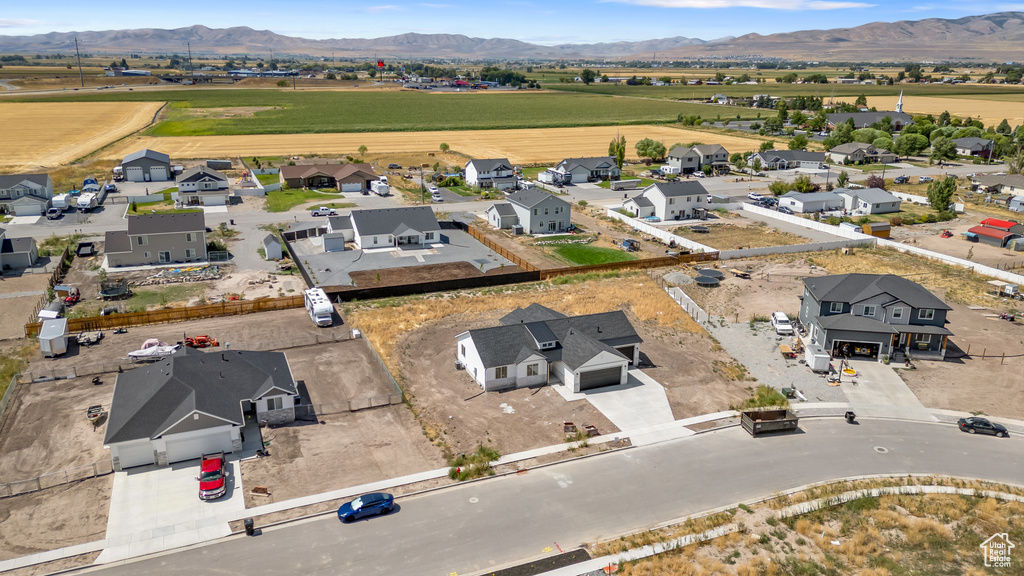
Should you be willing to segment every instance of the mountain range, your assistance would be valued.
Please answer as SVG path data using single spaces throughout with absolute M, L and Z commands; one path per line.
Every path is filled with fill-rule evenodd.
M 353 57 L 471 59 L 618 59 L 664 60 L 706 58 L 730 59 L 756 57 L 822 61 L 942 61 L 961 60 L 1000 61 L 1020 59 L 1024 33 L 1024 12 L 1004 12 L 961 18 L 872 23 L 851 28 L 800 31 L 767 35 L 753 34 L 709 40 L 679 37 L 627 42 L 583 44 L 539 45 L 508 38 L 478 38 L 455 34 L 426 34 L 408 33 L 390 37 L 318 40 L 280 35 L 270 31 L 241 27 L 214 29 L 199 25 L 175 29 L 141 29 L 50 33 L 27 36 L 0 36 L 0 53 L 46 53 L 74 51 L 76 37 L 83 51 L 94 54 L 182 54 L 188 42 L 194 55 L 291 55 Z

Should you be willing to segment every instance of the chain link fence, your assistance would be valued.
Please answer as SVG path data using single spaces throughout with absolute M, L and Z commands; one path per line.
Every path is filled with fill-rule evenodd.
M 103 460 L 89 464 L 48 473 L 28 479 L 4 483 L 0 483 L 0 498 L 11 497 L 46 489 L 65 484 L 109 474 L 113 472 L 111 460 Z

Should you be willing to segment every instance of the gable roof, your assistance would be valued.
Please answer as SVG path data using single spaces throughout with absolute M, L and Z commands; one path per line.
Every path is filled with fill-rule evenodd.
M 818 162 L 824 162 L 824 152 L 810 152 L 802 150 L 771 150 L 756 153 L 751 156 L 757 156 L 763 159 L 768 160 L 775 158 L 783 160 L 789 163 L 801 161 Z
M 655 188 L 667 197 L 696 196 L 703 196 L 707 194 L 707 190 L 699 180 L 676 180 L 671 182 L 656 182 L 650 185 L 643 191 L 643 196 Z
M 667 157 L 677 158 L 681 158 L 691 154 L 696 155 L 700 155 L 692 147 L 680 146 L 675 146 L 668 153 Z
M 411 207 L 380 209 L 353 210 L 350 215 L 353 227 L 360 235 L 395 234 L 396 231 L 410 229 L 417 231 L 431 231 L 440 229 L 433 210 L 425 205 L 416 207 Z
M 500 323 L 504 325 L 509 325 L 565 318 L 565 315 L 537 303 L 533 303 L 525 308 L 518 308 L 500 319 Z
M 829 152 L 844 154 L 850 154 L 860 150 L 864 150 L 866 151 L 875 149 L 873 145 L 869 143 L 851 142 L 835 146 Z
M 800 201 L 801 202 L 809 202 L 831 200 L 838 200 L 839 196 L 833 192 L 800 193 L 800 192 L 793 190 L 781 196 L 784 198 L 792 198 Z
M 805 287 L 818 302 L 836 302 L 853 303 L 862 301 L 880 294 L 886 294 L 915 308 L 922 309 L 952 310 L 949 306 L 922 286 L 899 276 L 888 274 L 883 275 L 865 274 L 843 274 L 807 278 L 803 280 Z
M 131 245 L 128 233 L 122 230 L 116 231 L 109 231 L 105 233 L 104 252 L 109 253 L 120 253 L 131 252 Z
M 357 163 L 353 164 L 305 164 L 280 166 L 280 173 L 285 180 L 297 178 L 308 178 L 319 173 L 340 180 L 358 173 L 366 179 L 375 179 L 376 175 L 371 165 L 366 163 Z
M 263 240 L 262 242 L 264 246 L 267 246 L 275 244 L 279 246 L 281 245 L 280 239 L 274 234 L 268 234 Z
M 531 208 L 542 202 L 550 199 L 554 199 L 568 206 L 568 202 L 546 191 L 539 188 L 523 190 L 512 192 L 507 192 L 505 197 L 508 202 L 516 204 L 525 208 Z
M 0 189 L 7 189 L 26 181 L 30 182 L 37 185 L 45 187 L 50 181 L 50 176 L 44 173 L 42 174 L 8 174 L 0 175 Z
M 177 183 L 199 181 L 205 178 L 210 178 L 225 182 L 229 181 L 227 176 L 216 170 L 200 165 L 185 171 L 177 178 Z
M 138 215 L 140 216 L 129 216 L 127 231 L 128 235 L 191 232 L 201 231 L 205 230 L 205 217 L 203 211 L 191 211 L 190 212 Z
M 332 231 L 343 230 L 352 230 L 352 225 L 350 216 L 331 216 L 327 218 L 329 226 Z
M 499 202 L 494 204 L 489 208 L 494 210 L 498 214 L 501 216 L 515 216 L 516 214 L 514 209 L 510 203 L 506 202 Z
M 974 226 L 968 230 L 968 232 L 981 236 L 999 239 L 1000 240 L 1005 240 L 1009 237 L 1017 235 L 1012 232 L 996 228 L 984 226 Z
M 1001 175 L 979 175 L 971 179 L 979 185 L 985 186 L 1004 185 L 1017 188 L 1024 188 L 1024 175 L 1014 175 L 1005 174 Z
M 143 158 L 147 158 L 155 161 L 170 164 L 170 159 L 169 155 L 148 149 L 144 149 L 129 154 L 124 157 L 122 161 L 122 164 L 131 162 Z
M 557 166 L 562 168 L 568 172 L 577 167 L 582 167 L 591 170 L 596 170 L 603 164 L 608 164 L 615 165 L 615 159 L 610 156 L 605 156 L 601 157 L 592 157 L 570 158 L 563 159 Z
M 8 238 L 4 237 L 0 246 L 0 253 L 30 253 L 35 242 L 33 238 L 29 237 Z
M 994 218 L 987 218 L 979 222 L 982 226 L 1004 230 L 1008 230 L 1016 226 L 1020 226 L 1020 224 L 1016 222 Z
M 473 165 L 478 172 L 490 172 L 496 169 L 503 168 L 509 170 L 513 168 L 507 158 L 496 158 L 494 159 L 475 159 L 467 162 L 466 167 Z
M 627 202 L 632 202 L 639 207 L 644 208 L 653 208 L 654 206 L 653 202 L 642 194 L 634 197 L 627 200 Z
M 245 424 L 240 402 L 244 400 L 254 401 L 277 389 L 284 394 L 296 394 L 295 384 L 284 353 L 231 350 L 222 352 L 175 354 L 164 360 L 128 371 L 117 376 L 104 440 L 104 444 L 156 438 L 177 422 L 195 412 L 206 414 L 238 426 Z
M 693 146 L 693 150 L 702 155 L 713 155 L 719 152 L 727 152 L 722 145 L 718 144 L 702 144 Z
M 977 146 L 984 148 L 991 146 L 994 142 L 989 139 L 977 137 L 965 137 L 953 140 L 958 148 L 970 148 Z
M 899 198 L 882 189 L 876 188 L 852 189 L 842 188 L 834 191 L 835 194 L 846 196 L 854 197 L 862 201 L 872 204 L 895 202 L 900 202 Z

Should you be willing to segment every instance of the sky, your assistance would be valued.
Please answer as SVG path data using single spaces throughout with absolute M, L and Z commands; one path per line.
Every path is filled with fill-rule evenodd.
M 445 33 L 487 38 L 509 38 L 540 44 L 585 43 L 644 40 L 679 36 L 712 40 L 721 37 L 858 26 L 870 22 L 962 17 L 1004 11 L 1024 11 L 1024 0 L 575 0 L 432 0 L 420 3 L 395 0 L 334 1 L 318 0 L 177 1 L 167 5 L 160 2 L 119 2 L 108 0 L 47 0 L 42 7 L 31 2 L 6 2 L 0 13 L 0 35 L 18 36 L 57 32 L 143 28 L 171 29 L 199 24 L 212 28 L 239 26 L 314 39 L 339 38 L 370 38 L 408 33 Z

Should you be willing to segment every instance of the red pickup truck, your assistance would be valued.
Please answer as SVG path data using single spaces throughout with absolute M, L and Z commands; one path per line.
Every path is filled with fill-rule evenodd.
M 202 456 L 200 476 L 196 479 L 199 481 L 199 498 L 203 500 L 210 500 L 218 498 L 224 495 L 226 491 L 226 483 L 227 475 L 226 460 L 223 452 L 206 454 Z

